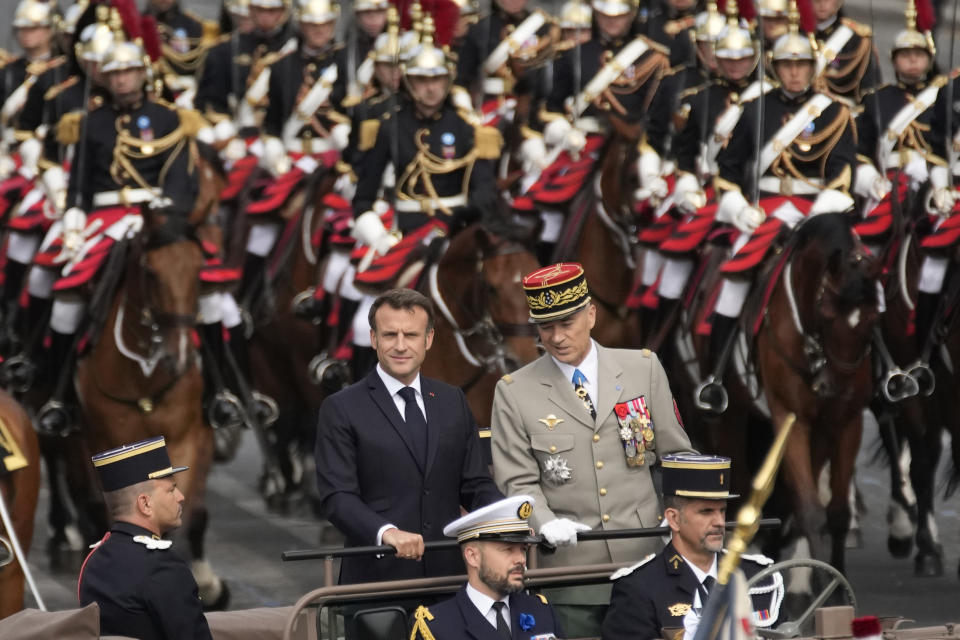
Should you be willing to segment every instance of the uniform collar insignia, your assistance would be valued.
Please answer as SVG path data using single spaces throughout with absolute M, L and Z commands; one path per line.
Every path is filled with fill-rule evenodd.
M 671 616 L 678 617 L 685 616 L 687 612 L 691 609 L 691 604 L 687 603 L 677 603 L 668 606 L 668 610 Z
M 138 535 L 133 537 L 133 540 L 138 543 L 142 544 L 150 550 L 167 550 L 172 544 L 171 540 L 156 539 L 145 535 Z
M 540 418 L 539 421 L 545 425 L 548 429 L 552 431 L 558 424 L 565 421 L 561 418 L 557 418 L 554 414 L 550 414 L 544 418 Z
M 685 562 L 679 554 L 675 554 L 667 560 L 668 563 L 672 568 L 675 571 L 679 570 L 679 567 Z

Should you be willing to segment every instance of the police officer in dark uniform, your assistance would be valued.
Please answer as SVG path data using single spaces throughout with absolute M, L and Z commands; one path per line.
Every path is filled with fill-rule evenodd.
M 289 22 L 289 10 L 285 0 L 250 0 L 248 11 L 254 26 L 251 32 L 236 31 L 223 35 L 218 43 L 208 50 L 199 72 L 197 93 L 194 100 L 195 107 L 209 118 L 219 120 L 228 117 L 233 117 L 246 92 L 251 68 L 259 69 L 269 64 L 293 36 Z
M 85 559 L 78 580 L 78 595 L 81 607 L 96 601 L 100 611 L 100 631 L 105 635 L 127 636 L 145 640 L 200 640 L 212 637 L 203 612 L 197 585 L 186 562 L 171 547 L 172 542 L 161 537 L 182 525 L 182 504 L 184 498 L 173 476 L 188 467 L 172 467 L 163 436 L 153 438 L 97 454 L 92 459 L 102 484 L 107 508 L 113 521 L 111 528 Z
M 674 637 L 676 632 L 695 625 L 718 576 L 718 564 L 723 545 L 727 499 L 739 497 L 729 493 L 730 463 L 729 458 L 684 454 L 662 456 L 664 516 L 673 538 L 659 554 L 648 556 L 635 565 L 615 572 L 611 602 L 602 626 L 601 640 L 645 640 Z M 768 627 L 776 622 L 784 593 L 782 577 L 777 574 L 755 587 L 751 597 L 754 611 L 753 624 L 758 627 Z M 740 567 L 748 579 L 773 563 L 772 559 L 759 555 L 742 555 Z
M 527 522 L 534 500 L 531 496 L 519 495 L 507 498 L 476 510 L 448 524 L 444 529 L 444 535 L 458 539 L 467 571 L 468 583 L 452 598 L 429 608 L 422 606 L 415 612 L 411 639 L 461 640 L 466 637 L 512 639 L 518 640 L 534 637 L 545 640 L 563 635 L 556 614 L 542 595 L 533 596 L 524 592 L 527 547 L 540 541 Z

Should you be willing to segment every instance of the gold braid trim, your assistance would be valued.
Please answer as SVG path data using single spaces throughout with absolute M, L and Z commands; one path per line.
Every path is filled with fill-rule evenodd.
M 59 143 L 64 146 L 75 144 L 79 141 L 80 133 L 80 124 L 84 116 L 84 111 L 75 111 L 63 115 L 56 126 L 56 137 Z
M 479 154 L 475 143 L 473 149 L 463 157 L 458 159 L 445 159 L 432 154 L 422 138 L 429 131 L 425 128 L 417 131 L 414 138 L 418 151 L 413 160 L 409 163 L 397 184 L 402 186 L 409 184 L 409 194 L 406 199 L 418 199 L 413 196 L 418 182 L 422 180 L 423 187 L 429 199 L 436 200 L 440 198 L 432 182 L 431 175 L 451 173 L 458 170 L 464 169 L 464 175 L 461 187 L 461 193 L 466 193 L 474 164 Z M 441 204 L 440 210 L 447 215 L 452 215 L 452 211 Z M 436 212 L 427 209 L 426 214 L 433 216 Z
M 832 92 L 845 95 L 858 87 L 865 73 L 870 60 L 870 53 L 872 45 L 872 39 L 861 37 L 858 48 L 850 55 L 848 63 L 837 68 L 828 67 L 823 74 Z M 851 73 L 852 77 L 847 84 L 838 84 L 844 79 L 850 77 Z M 835 60 L 841 60 L 839 52 Z
M 0 418 L 0 451 L 4 450 L 7 452 L 0 463 L 0 469 L 5 469 L 8 473 L 28 466 L 28 462 L 22 452 L 18 444 L 2 418 Z
M 161 184 L 173 159 L 183 148 L 187 139 L 182 122 L 172 132 L 160 138 L 148 142 L 131 135 L 117 120 L 116 126 L 117 132 L 117 139 L 113 151 L 113 160 L 110 167 L 111 178 L 119 185 L 124 185 L 124 179 L 121 175 L 121 169 L 142 188 L 154 190 L 156 187 L 147 183 L 133 165 L 130 160 L 152 158 L 173 148 L 161 171 L 159 180 Z
M 488 126 L 477 126 L 475 129 L 475 147 L 478 159 L 496 159 L 500 157 L 503 145 L 503 138 L 500 132 L 496 128 Z
M 427 625 L 427 621 L 432 621 L 434 617 L 425 606 L 420 605 L 414 614 L 415 622 L 411 631 L 410 640 L 416 640 L 418 636 L 424 640 L 435 640 L 434 636 Z
M 183 134 L 190 137 L 195 137 L 200 130 L 212 126 L 201 113 L 193 109 L 185 109 L 181 108 L 176 110 L 180 120 L 180 126 L 183 130 Z

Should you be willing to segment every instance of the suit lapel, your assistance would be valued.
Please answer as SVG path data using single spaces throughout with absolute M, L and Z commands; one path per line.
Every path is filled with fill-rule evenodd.
M 456 593 L 457 602 L 464 620 L 466 632 L 476 640 L 501 640 L 496 630 L 484 616 L 480 612 L 467 595 L 465 587 Z
M 623 369 L 607 350 L 596 344 L 598 351 L 598 374 L 597 389 L 598 397 L 596 403 L 597 416 L 596 421 L 598 427 L 613 410 L 614 406 L 620 399 L 623 392 L 623 387 L 621 380 Z
M 432 381 L 421 375 L 420 382 L 422 395 L 425 409 L 428 432 L 427 437 L 427 456 L 424 477 L 427 477 L 435 459 L 437 453 L 443 422 L 440 415 L 439 396 L 433 385 Z
M 549 355 L 543 355 L 539 367 L 541 375 L 538 376 L 542 384 L 550 388 L 548 395 L 549 400 L 562 409 L 565 413 L 585 426 L 594 429 L 594 424 L 589 413 L 583 403 L 577 398 L 571 381 L 567 380 Z
M 371 396 L 381 411 L 404 442 L 412 460 L 419 467 L 415 450 L 404 421 L 393 400 L 389 395 L 376 369 L 367 376 L 368 386 Z M 431 436 L 428 432 L 428 443 Z

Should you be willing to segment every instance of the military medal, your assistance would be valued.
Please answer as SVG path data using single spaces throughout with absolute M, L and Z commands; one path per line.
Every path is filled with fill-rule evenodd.
M 642 438 L 638 439 L 631 413 L 629 403 L 624 403 L 617 403 L 614 408 L 620 427 L 619 434 L 624 446 L 624 451 L 628 467 L 634 467 L 643 465 L 644 459 L 644 446 Z
M 445 159 L 452 159 L 456 157 L 455 138 L 454 134 L 450 132 L 444 132 L 441 136 L 442 150 L 442 154 Z

